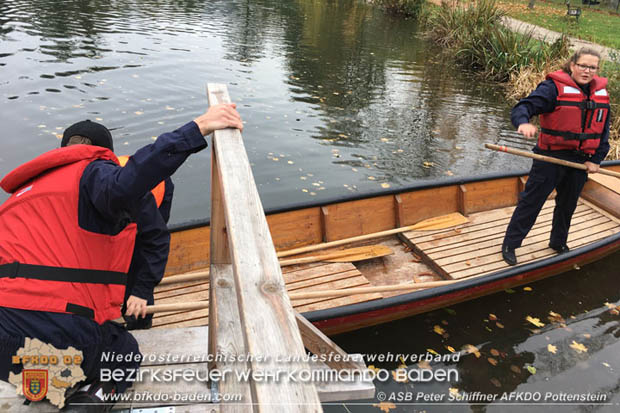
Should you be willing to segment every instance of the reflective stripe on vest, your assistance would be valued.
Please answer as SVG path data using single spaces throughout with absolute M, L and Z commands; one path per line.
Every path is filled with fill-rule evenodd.
M 541 132 L 538 141 L 538 146 L 545 150 L 578 150 L 590 154 L 594 154 L 599 145 L 609 110 L 609 97 L 605 87 L 607 83 L 607 79 L 594 76 L 590 84 L 590 96 L 585 95 L 569 74 L 562 71 L 557 71 L 548 75 L 547 79 L 553 80 L 557 88 L 558 92 L 556 107 L 554 111 L 540 115 Z
M 162 181 L 154 188 L 151 191 L 155 199 L 158 208 L 160 207 L 163 201 L 164 196 L 165 192 L 165 181 Z M 121 166 L 125 166 L 129 159 L 129 156 L 124 155 L 118 157 L 119 162 Z

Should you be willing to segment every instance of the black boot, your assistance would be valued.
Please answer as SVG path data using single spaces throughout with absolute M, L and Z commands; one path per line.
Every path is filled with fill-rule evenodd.
M 517 261 L 515 253 L 515 248 L 510 247 L 503 244 L 502 249 L 502 256 L 504 260 L 508 265 L 513 266 L 517 264 Z
M 111 411 L 114 404 L 114 400 L 108 400 L 107 396 L 115 393 L 114 383 L 103 382 L 97 382 L 84 386 L 66 398 L 64 407 L 60 412 L 67 413 L 107 413 Z
M 561 254 L 566 253 L 570 251 L 569 247 L 565 244 L 561 245 L 553 245 L 551 242 L 548 246 L 559 254 Z

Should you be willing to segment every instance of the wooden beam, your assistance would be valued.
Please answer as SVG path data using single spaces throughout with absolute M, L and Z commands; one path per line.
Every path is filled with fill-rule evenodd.
M 327 206 L 321 206 L 320 209 L 321 226 L 322 238 L 323 242 L 327 242 L 330 240 L 329 227 L 328 219 L 329 211 Z
M 458 185 L 458 190 L 457 194 L 458 198 L 457 201 L 459 212 L 465 216 L 468 216 L 467 199 L 467 188 L 463 185 Z
M 359 364 L 349 361 L 349 355 L 305 318 L 297 312 L 294 312 L 297 322 L 305 347 L 317 356 L 326 355 L 327 359 L 326 364 L 331 367 L 338 370 L 345 369 L 357 369 Z
M 394 197 L 394 204 L 395 216 L 396 226 L 398 227 L 402 227 L 406 225 L 405 220 L 405 215 L 403 202 L 401 197 L 398 193 Z
M 229 241 L 242 332 L 247 351 L 256 356 L 269 357 L 266 361 L 260 362 L 255 359 L 249 362 L 249 366 L 254 372 L 279 370 L 278 358 L 297 357 L 303 360 L 305 352 L 292 307 L 286 291 L 277 257 L 241 135 L 237 128 L 214 131 L 213 146 L 221 180 L 222 197 L 225 210 L 227 234 Z M 322 412 L 317 390 L 313 384 L 283 380 L 277 383 L 251 381 L 253 401 L 257 412 Z M 209 84 L 208 89 L 210 105 L 231 102 L 225 85 Z M 290 368 L 308 369 L 307 362 L 291 363 Z

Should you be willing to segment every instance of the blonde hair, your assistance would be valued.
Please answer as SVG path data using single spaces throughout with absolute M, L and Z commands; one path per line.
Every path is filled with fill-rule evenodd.
M 69 138 L 69 139 L 66 146 L 68 146 L 78 144 L 92 145 L 92 141 L 88 138 L 80 135 L 74 135 Z
M 588 47 L 582 47 L 576 51 L 562 67 L 563 71 L 569 74 L 573 74 L 570 68 L 571 63 L 577 63 L 578 59 L 584 55 L 589 55 L 597 57 L 600 62 L 601 58 L 600 53 L 596 50 L 592 48 Z

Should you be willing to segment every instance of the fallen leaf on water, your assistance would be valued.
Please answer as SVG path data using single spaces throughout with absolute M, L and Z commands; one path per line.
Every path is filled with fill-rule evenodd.
M 537 327 L 543 327 L 545 324 L 541 322 L 540 321 L 538 318 L 534 318 L 528 315 L 526 318 L 526 320 Z
M 417 364 L 419 368 L 423 369 L 432 370 L 432 369 L 429 362 L 427 361 L 421 361 Z
M 375 180 L 377 179 L 373 176 L 369 176 L 368 179 L 371 180 Z
M 620 311 L 618 309 L 614 308 L 608 311 L 613 315 L 619 315 L 620 313 Z
M 504 328 L 504 325 L 499 322 L 496 322 L 496 326 L 499 328 Z
M 608 302 L 605 302 L 604 305 L 611 309 L 617 308 L 615 307 L 617 306 Z
M 438 335 L 443 335 L 445 332 L 445 330 L 441 327 L 439 325 L 435 325 L 433 329 L 435 333 L 440 334 Z
M 390 188 L 390 184 L 388 183 L 383 183 L 382 182 L 381 187 L 386 188 Z
M 455 174 L 449 170 L 443 173 L 446 175 L 451 176 L 452 176 Z
M 583 333 L 582 336 L 586 338 L 591 338 L 591 334 L 587 333 Z
M 497 366 L 498 363 L 496 359 L 489 357 L 487 359 L 489 363 L 493 365 L 493 366 Z
M 490 352 L 493 356 L 497 356 L 496 357 L 500 355 L 499 351 L 495 349 L 491 349 Z
M 429 168 L 435 165 L 433 164 L 435 163 L 426 161 L 424 163 L 423 161 L 423 166 L 427 168 Z
M 511 371 L 513 371 L 515 373 L 519 374 L 521 373 L 521 369 L 517 366 L 515 365 L 511 365 L 510 367 Z
M 384 142 L 389 142 L 389 139 L 387 138 L 381 138 L 381 141 Z
M 527 366 L 527 370 L 533 375 L 536 374 L 536 370 L 537 371 L 535 367 L 533 366 Z
M 579 353 L 586 352 L 588 351 L 587 347 L 584 346 L 584 345 L 573 340 L 570 346 L 572 348 Z
M 378 404 L 373 404 L 373 407 L 377 407 L 381 410 L 386 413 L 389 413 L 390 410 L 396 408 L 396 406 L 394 403 L 388 402 L 382 402 Z
M 549 352 L 553 353 L 554 354 L 558 353 L 557 352 L 557 347 L 551 344 L 548 344 L 547 348 Z
M 427 352 L 428 352 L 435 355 L 439 356 L 441 355 L 434 350 L 429 348 L 428 347 Z
M 494 385 L 499 388 L 501 387 L 501 383 L 497 378 L 494 378 L 490 379 L 490 382 Z
M 455 349 L 453 347 L 449 346 L 445 346 L 446 349 L 452 353 L 455 353 Z
M 459 390 L 458 388 L 449 388 L 449 391 L 451 395 L 455 395 L 458 394 Z
M 532 288 L 530 287 L 524 287 L 523 290 L 525 291 L 529 291 L 527 292 L 532 291 Z
M 491 313 L 488 318 L 490 319 L 488 320 L 495 321 L 497 320 L 497 316 Z
M 139 111 L 135 111 L 134 114 L 139 115 L 143 115 L 143 112 Z
M 470 344 L 466 344 L 462 349 L 469 354 L 473 354 L 477 357 L 475 358 L 479 358 L 481 355 L 478 348 Z
M 445 310 L 448 314 L 452 315 L 456 315 L 456 311 L 450 308 L 444 308 L 444 312 Z
M 610 366 L 608 363 L 604 362 L 602 364 L 607 367 L 609 368 Z
M 409 381 L 407 377 L 406 370 L 404 374 L 399 374 L 399 371 L 405 370 L 400 368 L 396 370 L 391 372 L 393 377 L 394 381 L 401 383 L 408 383 Z
M 563 317 L 559 314 L 552 311 L 550 311 L 549 314 L 548 319 L 552 322 L 557 322 L 561 323 L 565 321 L 564 320 Z
M 505 290 L 505 292 L 511 294 L 515 292 L 513 289 L 508 288 L 508 289 Z

